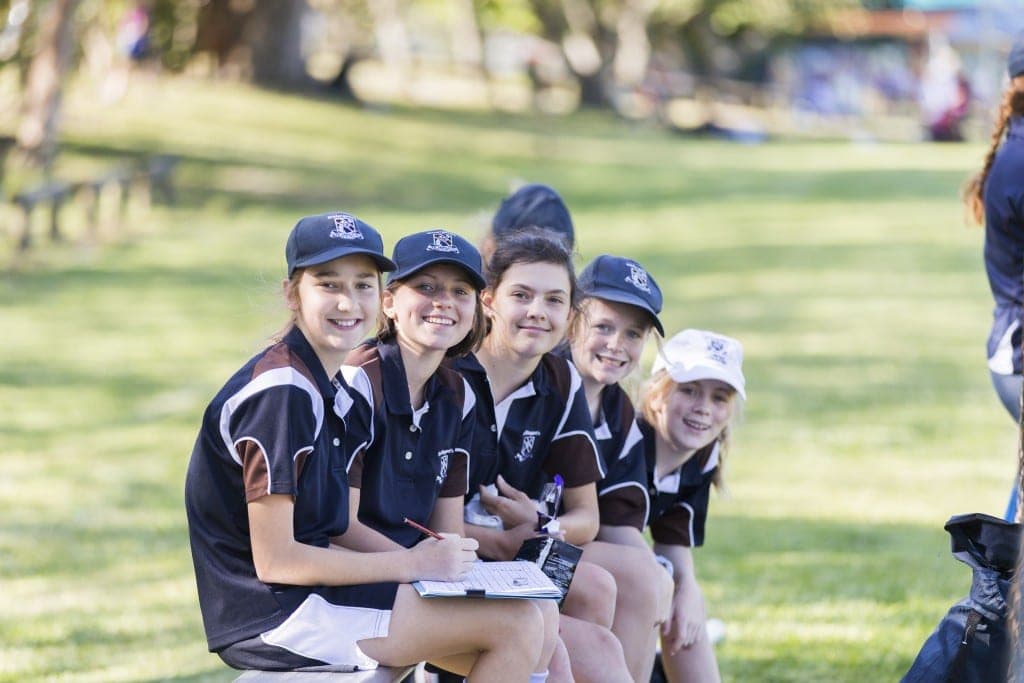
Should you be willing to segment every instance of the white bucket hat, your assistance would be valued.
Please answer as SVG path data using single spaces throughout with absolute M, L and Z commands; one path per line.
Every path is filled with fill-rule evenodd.
M 652 376 L 662 370 L 666 370 L 675 382 L 681 383 L 707 379 L 719 380 L 733 387 L 745 401 L 745 380 L 741 369 L 743 354 L 742 345 L 736 339 L 704 330 L 687 329 L 678 333 L 664 343 L 663 347 L 656 357 L 651 370 Z

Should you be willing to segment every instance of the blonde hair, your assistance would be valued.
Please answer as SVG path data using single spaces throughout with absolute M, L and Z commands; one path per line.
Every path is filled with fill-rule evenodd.
M 670 394 L 678 384 L 665 370 L 661 370 L 646 381 L 641 388 L 640 397 L 640 411 L 643 418 L 656 432 L 660 430 L 655 404 L 659 402 L 665 402 Z M 719 446 L 719 464 L 712 477 L 712 482 L 719 491 L 726 492 L 724 477 L 725 465 L 732 441 L 732 435 L 741 420 L 742 414 L 742 402 L 738 393 L 733 389 L 730 401 L 731 413 L 729 421 L 716 438 Z
M 984 191 L 986 182 L 997 153 L 1005 136 L 1010 117 L 1016 115 L 1024 115 L 1024 91 L 1018 90 L 1012 81 L 1004 92 L 997 114 L 996 120 L 989 147 L 981 169 L 967 180 L 962 189 L 961 193 L 968 221 L 980 225 L 984 223 Z

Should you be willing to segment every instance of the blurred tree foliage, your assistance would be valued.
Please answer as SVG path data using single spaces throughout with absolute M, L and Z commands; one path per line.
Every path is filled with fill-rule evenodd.
M 657 69 L 684 72 L 697 81 L 721 79 L 757 79 L 766 48 L 775 41 L 826 28 L 831 13 L 861 6 L 859 0 L 0 0 L 0 68 L 19 68 L 24 117 L 34 119 L 37 132 L 55 122 L 63 74 L 88 62 L 101 72 L 105 63 L 144 64 L 172 72 L 205 65 L 205 71 L 281 89 L 308 89 L 332 82 L 335 93 L 344 90 L 348 71 L 357 60 L 373 57 L 383 60 L 408 79 L 414 78 L 413 65 L 427 45 L 443 44 L 450 64 L 486 72 L 486 35 L 515 34 L 523 44 L 541 46 L 521 60 L 536 84 L 542 85 L 543 78 L 533 72 L 540 60 L 555 53 L 578 86 L 582 105 L 603 107 L 615 104 L 615 93 L 637 88 Z M 320 61 L 311 68 L 314 54 Z

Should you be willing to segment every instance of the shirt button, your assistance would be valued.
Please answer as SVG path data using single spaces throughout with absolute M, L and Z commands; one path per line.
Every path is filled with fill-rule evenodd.
M 340 442 L 341 443 L 339 438 L 335 437 L 332 442 L 335 447 L 340 446 Z
M 496 425 L 492 424 L 490 427 L 490 429 L 492 432 L 496 432 Z
M 404 457 L 407 461 L 412 459 L 412 453 L 411 451 L 407 451 L 404 456 Z

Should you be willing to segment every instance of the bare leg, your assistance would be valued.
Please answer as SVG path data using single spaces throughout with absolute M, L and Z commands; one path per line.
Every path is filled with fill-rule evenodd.
M 586 621 L 567 616 L 563 613 L 561 620 L 561 637 L 568 651 L 573 677 L 577 683 L 622 683 L 632 680 L 625 661 L 619 641 L 609 629 Z
M 540 609 L 529 601 L 424 600 L 408 585 L 401 585 L 396 596 L 388 637 L 360 641 L 359 646 L 369 656 L 387 665 L 407 665 L 422 661 L 442 661 L 445 668 L 467 676 L 472 683 L 479 683 L 527 680 L 537 665 L 544 645 L 545 625 Z
M 562 614 L 610 628 L 613 622 L 616 599 L 616 585 L 613 576 L 606 570 L 591 562 L 582 559 L 578 564 L 562 610 Z
M 571 664 L 566 646 L 563 641 L 559 638 L 556 648 L 549 662 L 548 670 L 549 672 L 548 683 L 574 683 L 574 679 L 571 668 Z
M 650 549 L 626 545 L 595 541 L 584 546 L 584 559 L 594 563 L 610 572 L 616 582 L 617 596 L 611 630 L 620 640 L 627 664 L 634 681 L 650 681 L 657 641 L 659 607 L 665 607 L 672 596 L 673 584 L 666 571 L 656 562 Z
M 681 648 L 673 655 L 668 655 L 664 650 L 662 654 L 662 663 L 669 683 L 720 683 L 720 674 L 712 646 L 705 633 L 689 648 Z

